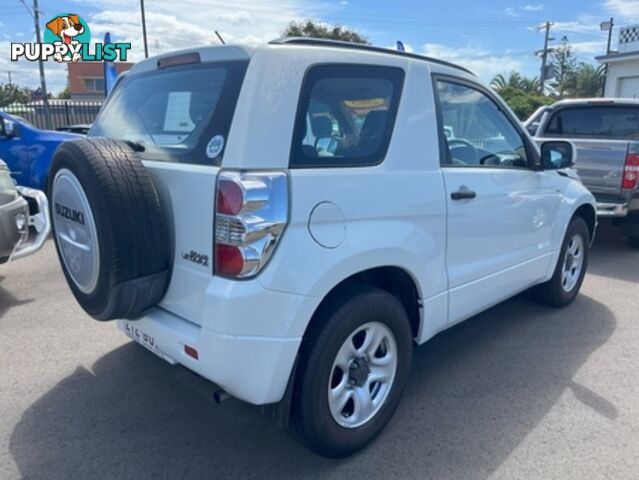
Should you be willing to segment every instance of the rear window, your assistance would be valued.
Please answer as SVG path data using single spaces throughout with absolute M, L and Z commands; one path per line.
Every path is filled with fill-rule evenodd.
M 150 159 L 186 163 L 217 165 L 221 164 L 223 152 L 246 67 L 248 62 L 226 62 L 177 66 L 124 77 L 110 96 L 90 131 L 90 136 L 102 136 L 140 143 L 145 147 L 144 157 Z
M 374 165 L 382 162 L 388 148 L 398 108 L 404 76 L 403 70 L 398 68 L 360 65 L 319 65 L 311 68 L 307 73 L 302 90 L 294 132 L 290 163 L 292 167 L 308 167 L 363 166 Z
M 609 106 L 589 106 L 576 108 L 564 108 L 553 114 L 546 129 L 546 135 L 573 137 L 581 137 L 622 140 L 639 140 L 639 107 Z

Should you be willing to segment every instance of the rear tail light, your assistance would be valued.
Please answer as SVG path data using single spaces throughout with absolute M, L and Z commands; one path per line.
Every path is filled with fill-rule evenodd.
M 635 189 L 639 183 L 639 145 L 631 145 L 628 152 L 624 168 L 622 187 L 624 189 Z
M 253 172 L 223 171 L 218 175 L 215 223 L 215 238 L 214 242 L 215 268 L 216 275 L 240 279 L 253 277 L 259 273 L 272 255 L 288 221 L 288 180 L 286 172 Z

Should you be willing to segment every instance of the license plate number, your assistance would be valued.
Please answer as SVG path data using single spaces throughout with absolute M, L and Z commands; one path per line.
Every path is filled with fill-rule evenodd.
M 165 354 L 159 349 L 153 336 L 145 332 L 134 324 L 135 323 L 125 321 L 123 324 L 125 333 L 128 336 L 136 342 L 170 363 L 175 364 L 176 362 L 171 358 Z

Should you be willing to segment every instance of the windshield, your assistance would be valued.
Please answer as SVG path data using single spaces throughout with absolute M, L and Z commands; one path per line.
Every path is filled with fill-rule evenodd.
M 126 77 L 119 83 L 96 120 L 90 132 L 90 136 L 103 136 L 142 144 L 147 155 L 159 160 L 193 163 L 219 164 L 246 66 L 246 62 L 225 62 L 181 66 L 152 71 Z M 214 148 L 206 148 L 212 139 L 216 139 Z

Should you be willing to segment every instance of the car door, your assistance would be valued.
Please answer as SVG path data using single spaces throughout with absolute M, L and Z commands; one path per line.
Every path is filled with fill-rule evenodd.
M 479 85 L 448 77 L 436 77 L 434 83 L 438 102 L 440 136 L 442 144 L 441 168 L 445 183 L 447 198 L 447 248 L 446 259 L 449 278 L 449 324 L 459 322 L 493 305 L 542 280 L 546 275 L 553 250 L 550 242 L 553 223 L 563 197 L 554 178 L 557 172 L 545 172 L 531 168 L 537 152 L 516 121 L 491 93 Z M 454 135 L 446 137 L 445 132 L 454 131 Z

